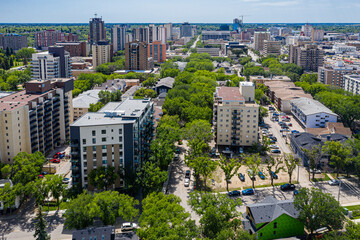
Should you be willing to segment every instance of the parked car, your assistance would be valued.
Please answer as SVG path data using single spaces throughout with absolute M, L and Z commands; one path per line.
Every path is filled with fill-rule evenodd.
M 280 153 L 282 152 L 278 149 L 273 149 L 272 148 L 271 153 Z
M 186 170 L 185 174 L 185 178 L 186 178 L 190 179 L 191 171 L 190 170 Z
M 278 177 L 276 173 L 272 171 L 271 172 L 272 178 L 274 179 L 278 179 Z
M 62 183 L 66 184 L 70 183 L 70 178 L 64 178 L 62 182 Z
M 292 123 L 287 123 L 289 124 L 287 125 L 291 127 L 292 125 Z
M 297 130 L 292 130 L 291 133 L 299 133 L 299 131 Z
M 189 187 L 190 181 L 190 179 L 189 178 L 185 178 L 184 185 L 185 187 Z
M 254 194 L 254 190 L 251 188 L 247 189 L 246 189 L 242 191 L 242 195 L 253 195 Z
M 286 183 L 286 184 L 280 186 L 281 190 L 285 191 L 290 190 L 294 190 L 295 189 L 295 185 L 293 184 Z
M 135 223 L 125 222 L 127 223 L 123 223 L 121 226 L 121 230 L 124 231 L 128 231 L 136 229 L 138 227 L 136 223 Z
M 277 141 L 277 138 L 275 136 L 271 136 L 270 139 Z
M 240 180 L 244 182 L 245 180 L 245 176 L 241 173 L 239 173 L 238 176 Z
M 60 163 L 60 158 L 53 158 L 55 159 L 51 159 L 51 163 Z
M 340 181 L 335 179 L 331 180 L 329 180 L 328 183 L 330 185 L 339 185 L 340 183 Z
M 316 174 L 321 174 L 322 173 L 320 169 L 310 169 L 310 173 L 316 172 L 314 173 Z
M 236 190 L 234 191 L 228 192 L 228 196 L 232 197 L 233 196 L 240 196 L 241 192 Z
M 270 139 L 271 144 L 272 143 L 276 143 L 276 140 L 272 139 Z
M 272 149 L 279 149 L 279 147 L 278 146 L 273 144 L 273 145 L 268 146 Z
M 269 110 L 275 110 L 275 108 L 271 106 L 269 106 Z
M 265 178 L 264 174 L 260 171 L 259 170 L 258 175 L 260 178 L 260 179 L 265 180 Z
M 179 160 L 179 155 L 180 154 L 176 153 L 174 159 L 175 161 Z

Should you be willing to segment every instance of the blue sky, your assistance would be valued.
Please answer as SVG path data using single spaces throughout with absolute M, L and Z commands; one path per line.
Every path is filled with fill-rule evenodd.
M 254 23 L 301 23 L 305 22 L 314 23 L 322 23 L 326 22 L 339 23 L 360 23 L 360 0 L 56 0 L 0 0 L 0 23 L 85 23 L 96 13 L 103 18 L 106 23 L 137 23 L 152 22 L 156 23 L 165 22 L 182 22 L 187 21 L 197 23 L 231 23 L 232 19 L 240 15 L 245 15 L 245 22 Z

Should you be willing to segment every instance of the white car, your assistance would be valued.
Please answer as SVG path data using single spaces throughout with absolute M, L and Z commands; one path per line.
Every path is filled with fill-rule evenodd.
M 278 149 L 280 148 L 276 145 L 270 145 L 269 147 L 272 149 Z
M 123 223 L 121 226 L 121 230 L 124 231 L 128 231 L 136 229 L 136 228 L 139 226 L 135 223 L 125 222 L 127 223 Z
M 185 178 L 184 185 L 185 187 L 189 187 L 190 181 L 190 179 L 189 178 Z
M 328 183 L 330 185 L 339 185 L 340 181 L 339 183 L 339 180 L 332 179 L 334 180 L 329 180 Z
M 316 174 L 321 174 L 322 173 L 321 170 L 317 169 L 310 169 L 310 173 L 316 172 L 314 173 Z

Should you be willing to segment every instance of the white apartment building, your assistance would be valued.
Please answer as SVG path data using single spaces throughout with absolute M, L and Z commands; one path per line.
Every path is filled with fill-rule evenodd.
M 214 96 L 214 122 L 216 137 L 215 141 L 218 146 L 235 147 L 246 146 L 250 146 L 253 144 L 258 142 L 258 129 L 259 107 L 255 102 L 255 87 L 254 83 L 248 82 L 240 82 L 240 88 L 234 87 L 217 87 Z
M 343 89 L 347 91 L 351 92 L 356 95 L 359 95 L 360 93 L 360 75 L 345 75 L 343 80 L 344 82 L 343 87 L 344 85 Z
M 356 51 L 356 47 L 354 46 L 350 46 L 343 44 L 335 44 L 333 47 L 334 52 L 335 50 L 335 54 L 342 54 L 346 52 L 354 52 Z

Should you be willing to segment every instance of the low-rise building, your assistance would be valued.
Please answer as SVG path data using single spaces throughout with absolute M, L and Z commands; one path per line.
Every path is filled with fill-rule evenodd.
M 123 101 L 128 98 L 134 96 L 135 92 L 140 89 L 140 88 L 141 87 L 136 85 L 131 87 L 122 95 L 121 99 L 122 97 L 122 101 Z
M 85 229 L 79 230 L 74 231 L 72 234 L 72 240 L 97 240 L 95 239 L 102 240 L 115 240 L 115 227 L 113 226 L 105 226 L 103 227 L 96 227 L 98 228 L 93 227 Z
M 344 79 L 343 89 L 346 91 L 352 92 L 353 94 L 358 95 L 360 94 L 360 75 L 346 75 L 345 74 Z
M 332 65 L 326 65 L 322 67 L 319 67 L 318 74 L 318 82 L 334 86 L 341 88 L 344 88 L 344 76 L 347 75 L 360 74 L 360 68 L 359 66 L 351 65 L 346 65 L 341 61 L 339 61 Z
M 215 57 L 219 57 L 220 53 L 220 48 L 197 48 L 197 53 L 201 54 L 202 53 L 208 53 L 210 56 Z
M 218 39 L 229 40 L 230 38 L 230 31 L 211 31 L 205 30 L 203 31 L 202 32 L 202 40 L 203 40 Z
M 306 128 L 316 128 L 325 127 L 325 124 L 329 122 L 337 122 L 338 115 L 333 112 L 318 101 L 308 98 L 300 98 L 291 100 L 291 112 L 296 119 Z
M 234 87 L 217 87 L 214 96 L 214 116 L 213 120 L 215 128 L 215 132 L 216 136 L 215 141 L 218 146 L 223 146 L 235 148 L 239 148 L 241 146 L 250 146 L 253 144 L 258 142 L 258 127 L 259 107 L 255 102 L 255 85 L 250 82 L 240 82 L 240 88 Z
M 271 81 L 269 82 L 273 81 L 290 82 L 291 82 L 291 79 L 287 76 L 273 76 L 269 77 L 259 76 L 250 76 L 250 81 L 255 83 L 256 84 L 264 84 L 266 82 Z
M 87 113 L 89 108 L 90 108 L 90 104 L 96 104 L 100 99 L 98 95 L 101 90 L 97 89 L 95 90 L 89 90 L 84 92 L 72 100 L 73 110 L 73 120 L 75 121 L 79 118 Z
M 343 123 L 339 122 L 328 122 L 325 124 L 325 128 L 307 128 L 306 131 L 307 132 L 312 134 L 316 136 L 319 136 L 329 134 L 338 134 L 343 135 L 350 139 L 352 136 L 352 132 L 350 128 L 344 126 Z
M 163 93 L 165 92 L 166 93 L 171 89 L 173 88 L 173 85 L 175 81 L 175 79 L 171 77 L 165 77 L 167 78 L 163 78 L 158 81 L 155 86 L 155 92 L 156 90 L 157 94 Z
M 127 79 L 114 79 L 110 80 L 107 80 L 104 84 L 103 82 L 100 86 L 96 86 L 92 89 L 100 90 L 104 90 L 106 91 L 113 92 L 119 90 L 123 92 L 125 92 L 126 88 L 127 88 L 127 84 L 126 80 L 129 80 Z

